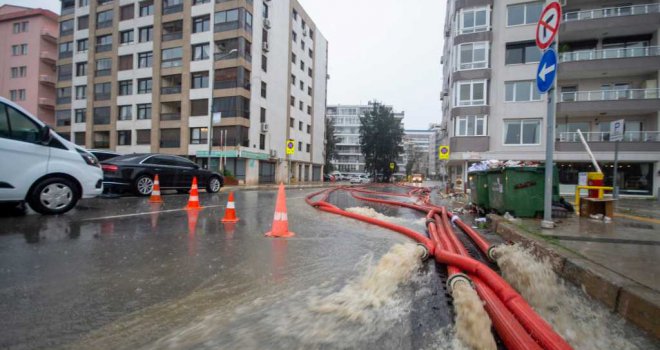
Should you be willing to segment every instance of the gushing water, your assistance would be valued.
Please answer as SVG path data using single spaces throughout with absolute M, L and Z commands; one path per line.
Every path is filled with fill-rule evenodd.
M 635 345 L 626 340 L 622 330 L 623 323 L 621 319 L 607 312 L 603 308 L 587 298 L 577 289 L 568 287 L 557 277 L 548 259 L 540 259 L 533 255 L 531 251 L 518 244 L 498 246 L 494 252 L 496 259 L 503 276 L 556 331 L 576 349 L 638 349 Z
M 492 350 L 496 349 L 496 344 L 491 331 L 491 321 L 483 306 L 482 302 L 474 289 L 465 282 L 458 282 L 454 284 L 452 291 L 456 313 L 455 327 L 457 338 L 465 345 L 470 348 L 476 350 Z
M 345 210 L 352 213 L 358 214 L 372 218 L 393 223 L 408 224 L 414 224 L 423 227 L 426 225 L 426 218 L 414 219 L 410 219 L 395 217 L 388 216 L 378 212 L 372 208 L 368 207 L 352 207 Z

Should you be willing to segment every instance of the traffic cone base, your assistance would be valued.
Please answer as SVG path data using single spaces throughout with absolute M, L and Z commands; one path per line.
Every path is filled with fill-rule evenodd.
M 187 203 L 186 209 L 197 209 L 201 208 L 199 200 L 197 179 L 198 178 L 194 177 L 190 192 L 188 204 Z
M 235 223 L 239 221 L 239 219 L 236 215 L 234 196 L 233 192 L 230 192 L 227 205 L 226 208 L 224 217 L 221 221 L 221 222 L 226 223 Z
M 163 203 L 163 201 L 161 195 L 159 181 L 159 177 L 156 173 L 154 180 L 153 186 L 151 194 L 149 201 L 151 203 Z
M 289 231 L 288 226 L 288 218 L 286 204 L 286 196 L 283 183 L 280 183 L 277 198 L 273 222 L 271 231 L 265 233 L 265 236 L 270 237 L 280 237 L 284 238 L 291 237 L 295 235 L 295 233 Z

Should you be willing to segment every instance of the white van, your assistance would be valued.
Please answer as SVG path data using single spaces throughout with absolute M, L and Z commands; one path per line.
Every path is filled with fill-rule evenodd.
M 97 159 L 89 153 L 59 136 L 48 126 L 17 105 L 0 96 L 0 202 L 27 202 L 33 210 L 43 214 L 61 214 L 74 207 L 79 199 L 95 197 L 103 192 L 103 174 Z

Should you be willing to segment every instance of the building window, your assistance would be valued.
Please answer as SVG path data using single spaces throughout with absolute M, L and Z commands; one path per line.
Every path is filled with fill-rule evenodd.
M 81 85 L 75 87 L 75 99 L 78 100 L 82 100 L 86 99 L 86 93 L 87 85 Z
M 304 72 L 305 65 L 304 60 L 303 62 L 301 58 L 300 63 L 300 69 Z
M 76 76 L 86 76 L 87 74 L 87 62 L 78 62 L 80 63 L 76 63 Z
M 95 74 L 97 77 L 102 76 L 107 76 L 111 74 L 112 60 L 111 58 L 105 58 L 103 59 L 98 59 L 96 62 L 96 70 Z
M 266 123 L 266 109 L 262 107 L 260 109 L 260 122 L 262 123 Z
M 131 54 L 127 55 L 119 56 L 118 69 L 120 71 L 128 70 L 132 70 L 133 68 L 133 56 L 134 55 Z
M 541 121 L 536 119 L 521 119 L 517 120 L 505 120 L 505 136 L 504 145 L 536 145 L 540 144 L 540 137 Z
M 93 109 L 93 121 L 95 125 L 105 125 L 110 124 L 110 114 L 111 108 L 109 107 L 97 107 Z
M 305 49 L 305 44 L 304 40 L 301 39 L 301 49 L 304 53 Z
M 290 96 L 290 105 L 293 107 L 295 107 L 295 98 L 294 96 Z
M 151 109 L 151 104 L 138 104 L 137 107 L 137 119 L 140 120 L 146 120 L 151 119 L 151 113 L 152 107 Z
M 294 128 L 295 126 L 295 120 L 294 118 L 290 118 L 289 122 L 289 126 L 290 128 Z
M 528 24 L 535 24 L 539 19 L 542 10 L 544 5 L 544 1 L 538 1 L 536 2 L 532 2 L 519 4 L 509 5 L 507 7 L 507 26 L 523 25 Z
M 196 100 L 191 100 L 191 109 L 190 116 L 207 116 L 209 111 L 208 108 L 208 99 L 200 99 Z
M 307 114 L 310 115 L 312 114 L 312 108 L 311 106 L 307 106 Z
M 262 71 L 267 72 L 267 56 L 263 55 L 262 56 L 261 65 Z
M 312 96 L 312 88 L 310 87 L 308 87 L 308 95 L 311 96 Z
M 94 95 L 95 100 L 110 100 L 111 96 L 111 84 L 112 83 L 109 82 L 105 83 L 98 83 L 94 85 L 94 87 L 95 97 Z
M 301 80 L 299 83 L 299 87 L 301 91 L 304 91 L 304 82 Z
M 24 89 L 20 89 L 16 90 L 10 90 L 10 100 L 15 101 L 22 101 L 26 99 L 26 90 Z
M 193 5 L 197 5 L 201 4 L 208 3 L 212 0 L 193 0 Z
M 291 84 L 295 86 L 296 82 L 296 76 L 292 74 L 291 75 Z
M 456 117 L 455 122 L 455 136 L 486 136 L 486 116 L 481 115 L 479 116 L 462 116 Z
M 89 16 L 87 15 L 82 16 L 78 17 L 77 21 L 78 25 L 78 30 L 82 30 L 90 28 L 89 27 Z
M 311 77 L 312 77 L 313 73 L 312 68 L 308 68 L 308 76 Z
M 541 96 L 536 87 L 533 81 L 519 81 L 515 82 L 505 82 L 505 102 L 520 102 L 539 101 L 541 100 Z
M 306 153 L 310 153 L 311 149 L 311 145 L 309 144 L 310 143 L 306 144 Z
M 183 0 L 162 0 L 162 4 L 163 8 L 162 13 L 163 15 L 175 13 L 180 12 L 183 10 Z
M 113 10 L 107 10 L 109 11 L 98 12 L 96 16 L 96 28 L 98 29 L 112 27 L 113 21 Z
M 60 36 L 64 36 L 73 34 L 74 28 L 74 19 L 64 21 L 60 22 Z
M 162 41 L 168 41 L 182 39 L 183 33 L 183 22 L 184 21 L 180 20 L 164 23 L 163 22 L 162 29 Z
M 56 92 L 57 94 L 57 104 L 66 104 L 71 103 L 71 87 L 64 87 L 62 88 L 58 88 Z
M 88 39 L 84 38 L 86 39 L 83 39 L 77 40 L 77 51 L 80 52 L 84 52 L 88 51 Z
M 209 43 L 202 43 L 204 44 L 200 44 L 192 45 L 192 61 L 197 61 L 209 59 L 209 50 L 210 46 Z
M 153 26 L 145 26 L 147 27 L 142 27 L 138 29 L 139 33 L 139 42 L 149 42 L 153 40 Z
M 63 42 L 59 44 L 58 49 L 58 58 L 65 58 L 72 57 L 73 53 L 73 43 L 74 42 L 71 41 L 67 42 Z
M 13 24 L 13 33 L 15 34 L 28 31 L 28 22 L 26 21 L 22 21 L 24 22 L 18 22 Z
M 77 145 L 85 147 L 85 132 L 74 132 L 74 143 Z
M 112 49 L 112 36 L 111 34 L 109 35 L 97 36 L 96 41 L 96 51 L 99 52 L 104 52 L 111 51 Z
M 266 139 L 266 135 L 264 134 L 260 134 L 259 147 L 260 150 L 265 150 Z
M 240 87 L 241 88 L 250 89 L 249 85 L 250 79 L 250 72 L 242 67 L 234 67 L 221 69 L 216 70 L 214 76 L 214 89 L 223 89 Z
M 102 149 L 106 149 L 110 147 L 110 132 L 108 131 L 97 131 L 93 133 L 93 148 Z
M 141 17 L 153 15 L 154 11 L 154 7 L 153 0 L 148 0 L 146 1 L 141 1 L 139 4 L 139 16 Z
M 152 67 L 153 61 L 153 52 L 151 51 L 147 51 L 149 52 L 144 52 L 138 53 L 138 68 L 147 68 Z
M 193 33 L 197 33 L 209 31 L 210 27 L 210 15 L 206 15 L 204 16 L 195 17 L 193 18 L 192 31 Z
M 122 146 L 132 145 L 131 144 L 131 134 L 132 134 L 131 130 L 118 130 L 117 133 L 117 145 Z
M 131 80 L 124 80 L 122 81 L 118 81 L 118 85 L 119 89 L 118 93 L 120 97 L 121 96 L 132 95 L 132 89 L 133 81 Z
M 307 127 L 307 133 L 310 134 L 311 134 L 311 125 L 308 124 Z
M 261 97 L 266 98 L 267 96 L 267 83 L 263 82 L 261 82 Z
M 16 78 L 25 77 L 27 72 L 27 66 L 22 66 L 18 67 L 12 67 L 11 70 L 11 78 Z
M 239 9 L 232 9 L 232 10 L 216 12 L 214 15 L 214 31 L 218 32 L 230 30 L 235 30 L 239 28 Z
M 456 65 L 459 70 L 465 70 L 487 68 L 488 66 L 488 42 L 480 42 L 478 43 L 468 43 L 459 45 L 456 51 L 458 55 L 458 61 Z
M 304 106 L 304 105 L 303 101 L 299 101 L 299 110 L 302 111 Z
M 123 121 L 128 120 L 132 120 L 132 106 L 130 105 L 121 105 L 123 106 L 118 106 L 118 120 L 122 120 Z
M 70 126 L 71 124 L 71 111 L 67 109 L 68 110 L 59 110 L 55 111 L 55 116 L 56 126 Z
M 297 60 L 296 54 L 294 53 L 292 53 L 291 60 L 292 63 L 295 64 L 296 64 Z
M 129 5 L 121 6 L 120 9 L 120 21 L 128 20 L 134 18 L 134 4 L 127 4 Z
M 301 121 L 298 122 L 298 127 L 299 131 L 302 131 L 303 129 L 303 122 Z
M 297 33 L 294 31 L 292 31 L 292 40 L 293 42 L 297 42 Z
M 200 128 L 190 128 L 190 144 L 208 144 L 208 129 L 207 127 L 204 127 Z
M 539 49 L 536 46 L 535 42 L 525 42 L 523 43 L 510 43 L 506 45 L 505 64 L 517 64 L 534 63 L 540 61 L 541 53 Z
M 12 55 L 15 56 L 27 55 L 28 51 L 27 52 L 28 49 L 27 44 L 19 44 L 17 45 L 12 45 Z
M 195 72 L 191 73 L 191 83 L 192 89 L 207 88 L 209 87 L 209 73 L 208 71 L 204 71 L 202 72 Z
M 302 142 L 299 141 L 298 144 L 298 151 L 302 151 Z
M 173 47 L 175 48 L 163 49 L 161 52 L 161 67 L 163 68 L 178 67 L 182 65 L 182 54 L 183 52 L 181 47 Z
M 134 40 L 134 31 L 135 30 L 131 29 L 129 30 L 128 30 L 120 32 L 120 44 L 129 44 L 133 42 Z
M 136 130 L 136 145 L 147 145 L 151 144 L 151 130 L 149 129 L 144 129 L 142 130 Z
M 455 106 L 471 106 L 486 105 L 486 80 L 474 80 L 472 81 L 462 81 L 455 84 L 456 88 L 454 89 L 456 98 L 455 102 Z
M 165 148 L 176 148 L 180 147 L 180 129 L 176 128 L 169 129 L 160 129 L 160 147 Z
M 462 9 L 459 15 L 458 20 L 458 28 L 459 34 L 464 34 L 469 33 L 480 32 L 489 30 L 490 20 L 490 14 L 489 8 L 472 8 L 470 9 Z
M 144 78 L 142 79 L 138 79 L 138 94 L 142 94 L 151 93 L 152 91 L 152 78 Z
M 313 53 L 312 49 L 309 49 L 308 52 L 308 56 L 311 58 L 313 58 Z
M 86 108 L 81 108 L 83 109 L 75 109 L 74 112 L 75 119 L 75 123 L 85 123 L 86 119 Z
M 240 96 L 232 96 L 228 97 L 213 98 L 212 112 L 221 112 L 223 118 L 227 117 L 228 118 L 236 117 L 249 118 L 250 110 L 250 100 L 244 97 Z

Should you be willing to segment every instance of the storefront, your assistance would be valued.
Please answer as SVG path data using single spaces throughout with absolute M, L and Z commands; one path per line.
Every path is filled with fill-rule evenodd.
M 642 163 L 620 162 L 618 165 L 617 182 L 621 194 L 630 195 L 652 196 L 654 185 L 653 182 L 655 169 L 653 163 Z M 559 172 L 560 192 L 564 194 L 571 194 L 575 192 L 575 187 L 578 183 L 579 173 L 584 172 L 591 172 L 596 171 L 591 163 L 579 162 L 558 162 L 557 165 Z M 605 177 L 604 181 L 606 186 L 613 186 L 613 177 L 614 163 L 599 163 Z

